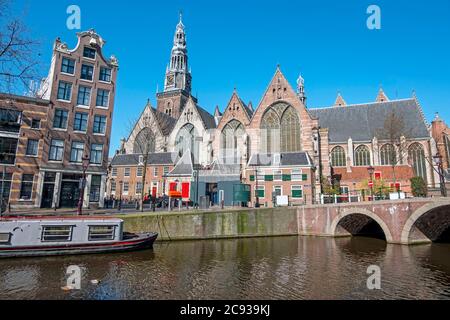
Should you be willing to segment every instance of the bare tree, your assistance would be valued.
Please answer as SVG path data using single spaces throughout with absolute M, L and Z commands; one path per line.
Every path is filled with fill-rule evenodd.
M 144 211 L 143 207 L 145 194 L 145 185 L 147 174 L 147 170 L 149 162 L 149 154 L 154 153 L 155 151 L 155 136 L 154 132 L 152 128 L 155 124 L 148 115 L 144 115 L 136 121 L 130 121 L 130 126 L 129 124 L 131 134 L 130 138 L 133 143 L 133 154 L 139 155 L 139 167 L 143 169 L 141 183 L 142 188 L 140 196 L 140 210 Z
M 380 158 L 384 159 L 384 164 L 391 166 L 393 174 L 393 182 L 395 187 L 397 181 L 395 169 L 397 165 L 402 164 L 405 156 L 407 156 L 407 140 L 411 135 L 410 129 L 406 127 L 404 120 L 404 114 L 397 110 L 391 110 L 388 114 L 384 122 L 384 126 L 377 131 L 379 131 L 377 135 L 378 140 L 383 143 L 384 150 L 379 149 Z
M 39 58 L 40 54 L 36 53 L 38 48 L 39 43 L 35 40 L 31 39 L 25 26 L 19 18 L 15 18 L 7 19 L 10 11 L 10 0 L 0 0 L 0 91 L 9 93 L 13 93 L 23 89 L 29 93 L 36 83 L 40 83 L 38 72 Z

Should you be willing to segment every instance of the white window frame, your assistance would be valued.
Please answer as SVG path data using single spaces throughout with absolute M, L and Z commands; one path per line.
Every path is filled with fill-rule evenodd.
M 303 173 L 302 169 L 292 169 L 291 172 L 291 181 L 298 182 L 304 181 L 303 180 Z M 298 175 L 299 177 L 299 179 L 294 179 L 294 175 Z M 294 173 L 295 172 L 297 173 Z
M 274 170 L 273 171 L 273 181 L 281 182 L 283 179 L 283 171 L 280 169 L 276 169 Z M 279 179 L 274 178 L 277 176 L 279 176 Z
M 281 191 L 281 196 L 282 196 L 284 195 L 283 190 L 283 186 L 281 185 L 274 185 L 272 188 L 272 195 L 273 195 L 276 189 L 280 189 Z
M 263 190 L 264 192 L 264 197 L 259 197 L 259 199 L 265 199 L 267 195 L 266 192 L 266 190 L 265 185 L 260 185 L 256 186 L 256 184 L 254 188 L 255 192 L 255 197 L 258 190 L 259 191 Z
M 290 196 L 294 199 L 303 199 L 304 194 L 304 190 L 302 185 L 292 185 L 291 188 L 291 192 Z M 301 190 L 302 192 L 302 197 L 293 197 L 292 195 L 295 188 L 295 191 L 297 191 Z
M 130 187 L 129 182 L 123 182 L 123 187 L 122 194 L 124 195 L 128 195 L 129 193 L 129 191 Z M 125 190 L 125 185 L 127 187 L 126 189 L 128 190 Z

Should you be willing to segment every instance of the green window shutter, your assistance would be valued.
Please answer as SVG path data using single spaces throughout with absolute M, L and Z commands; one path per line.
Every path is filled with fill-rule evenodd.
M 256 193 L 259 198 L 264 198 L 265 196 L 265 190 L 257 190 L 257 191 Z
M 301 198 L 303 197 L 302 190 L 292 190 L 292 198 Z
M 265 177 L 265 181 L 273 181 L 273 177 L 274 179 L 273 175 L 266 175 Z
M 302 181 L 307 181 L 308 179 L 308 175 L 306 174 L 302 174 Z
M 255 176 L 254 175 L 250 175 L 250 181 L 253 182 L 255 181 Z
M 285 174 L 287 175 L 283 175 L 283 181 L 291 181 L 291 175 Z

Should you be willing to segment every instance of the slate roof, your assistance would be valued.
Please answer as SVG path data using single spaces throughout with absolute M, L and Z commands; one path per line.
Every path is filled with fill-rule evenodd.
M 374 137 L 379 135 L 384 126 L 385 120 L 389 114 L 393 111 L 403 119 L 406 133 L 408 133 L 409 138 L 429 138 L 429 134 L 426 122 L 421 109 L 416 99 L 407 99 L 385 102 L 379 102 L 367 104 L 355 105 L 350 105 L 343 107 L 336 107 L 320 109 L 308 109 L 309 113 L 314 117 L 319 119 L 320 128 L 329 128 L 329 141 L 332 143 L 346 143 L 351 136 L 353 141 L 362 142 L 367 142 L 372 141 Z
M 202 120 L 205 125 L 206 129 L 209 129 L 216 128 L 216 123 L 214 117 L 207 111 L 198 105 L 196 105 L 197 109 Z
M 41 105 L 50 105 L 51 102 L 49 100 L 38 98 L 25 96 L 13 95 L 15 94 L 0 93 L 0 100 L 11 100 L 28 103 L 33 103 Z
M 241 98 L 239 98 L 241 103 L 244 107 L 244 109 L 247 114 L 249 119 L 251 119 L 253 115 L 253 112 Z
M 175 125 L 177 120 L 153 108 L 153 112 L 158 123 L 161 129 L 163 135 L 168 136 L 172 131 Z
M 176 153 L 154 153 L 149 154 L 148 165 L 173 165 L 176 161 L 177 158 Z M 139 164 L 139 160 L 140 154 L 119 154 L 114 157 L 111 162 L 111 166 L 136 166 Z
M 171 177 L 192 176 L 193 172 L 193 167 L 192 154 L 189 148 L 179 160 L 173 169 L 168 175 L 166 176 Z
M 281 159 L 280 166 L 313 166 L 312 161 L 307 152 L 296 152 L 294 153 L 281 153 Z M 275 158 L 274 154 L 255 154 L 257 155 L 252 155 L 249 162 L 249 166 L 276 166 L 274 157 Z

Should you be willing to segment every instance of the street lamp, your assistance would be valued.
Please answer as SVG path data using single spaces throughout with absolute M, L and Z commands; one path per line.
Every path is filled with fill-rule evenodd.
M 0 190 L 0 217 L 2 216 L 3 210 L 3 204 L 4 186 L 4 182 L 6 175 L 6 166 L 3 166 L 2 173 L 1 185 Z
M 373 190 L 374 184 L 373 177 L 375 170 L 376 169 L 372 166 L 370 166 L 369 168 L 368 166 L 368 170 L 367 168 L 370 177 L 370 181 L 369 183 L 371 190 L 372 201 L 374 201 L 374 194 Z
M 123 182 L 121 179 L 119 182 L 119 196 L 118 211 L 121 211 L 122 205 L 122 198 L 123 186 Z
M 445 179 L 443 171 L 443 165 L 442 160 L 443 158 L 439 151 L 437 153 L 433 158 L 438 168 L 438 173 L 440 182 L 440 186 L 441 194 L 443 197 L 447 197 L 447 192 L 445 183 Z
M 259 208 L 260 207 L 258 189 L 258 167 L 255 167 L 255 198 L 255 208 Z
M 90 161 L 90 157 L 86 154 L 85 154 L 82 159 L 82 167 L 83 171 L 82 180 L 80 184 L 80 192 L 78 204 L 78 215 L 82 215 L 82 210 L 84 199 L 84 192 L 86 185 L 86 172 L 89 166 Z

